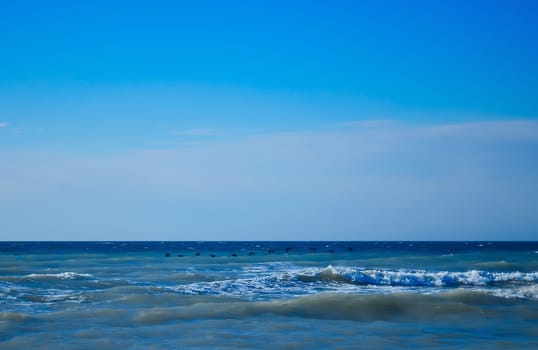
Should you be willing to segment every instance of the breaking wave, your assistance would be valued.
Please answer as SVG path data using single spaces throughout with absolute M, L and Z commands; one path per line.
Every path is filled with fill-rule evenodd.
M 527 273 L 515 272 L 488 272 L 475 270 L 471 270 L 463 272 L 450 272 L 446 271 L 438 272 L 430 272 L 422 270 L 392 270 L 364 269 L 344 267 L 335 267 L 330 266 L 320 270 L 314 269 L 308 270 L 303 273 L 299 273 L 297 277 L 300 281 L 307 282 L 337 282 L 361 285 L 416 286 L 433 286 L 440 287 L 445 286 L 449 287 L 456 286 L 479 286 L 513 284 L 525 284 L 538 282 L 538 272 Z
M 436 293 L 449 289 L 463 288 L 486 293 L 505 298 L 520 298 L 534 300 L 538 300 L 538 272 L 527 273 L 515 272 L 500 272 L 496 273 L 474 270 L 459 272 L 433 272 L 421 270 L 399 270 L 367 269 L 348 267 L 335 267 L 329 266 L 325 268 L 291 269 L 284 271 L 265 272 L 259 270 L 257 274 L 248 274 L 238 278 L 213 281 L 205 281 L 185 284 L 168 288 L 176 292 L 193 295 L 219 295 L 234 296 L 251 300 L 267 300 L 329 292 L 371 294 L 388 294 L 404 292 L 411 292 L 417 294 L 427 294 Z
M 490 272 L 477 270 L 459 271 L 436 271 L 401 269 L 378 269 L 342 266 L 304 267 L 287 263 L 261 263 L 219 273 L 212 271 L 194 270 L 187 273 L 178 271 L 166 280 L 145 280 L 132 281 L 126 276 L 116 276 L 109 278 L 97 278 L 90 274 L 73 272 L 47 273 L 37 273 L 20 276 L 0 277 L 0 309 L 9 305 L 48 305 L 75 304 L 88 305 L 96 303 L 107 303 L 113 300 L 126 305 L 140 305 L 160 307 L 164 304 L 182 305 L 200 301 L 199 297 L 214 296 L 224 300 L 246 301 L 250 304 L 262 302 L 289 302 L 306 297 L 321 297 L 325 295 L 344 295 L 335 298 L 350 298 L 357 301 L 366 296 L 413 295 L 418 298 L 440 294 L 471 292 L 483 298 L 487 296 L 506 300 L 513 299 L 538 301 L 538 272 Z M 291 304 L 283 304 L 282 308 L 289 308 Z

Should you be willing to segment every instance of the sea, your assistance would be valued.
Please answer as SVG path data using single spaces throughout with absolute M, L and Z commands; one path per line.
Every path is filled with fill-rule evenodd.
M 0 349 L 371 349 L 538 349 L 538 242 L 254 242 L 0 242 Z

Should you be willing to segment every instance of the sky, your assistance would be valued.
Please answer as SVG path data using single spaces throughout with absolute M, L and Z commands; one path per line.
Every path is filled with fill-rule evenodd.
M 536 240 L 538 232 L 538 1 L 234 1 L 22 1 L 5 2 L 0 15 L 0 240 Z

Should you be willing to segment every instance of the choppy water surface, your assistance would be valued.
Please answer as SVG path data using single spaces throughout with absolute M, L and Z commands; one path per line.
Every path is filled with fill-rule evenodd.
M 538 347 L 538 242 L 171 242 L 0 242 L 0 349 L 39 348 L 128 348 L 137 349 L 160 348 L 393 348 L 499 348 Z

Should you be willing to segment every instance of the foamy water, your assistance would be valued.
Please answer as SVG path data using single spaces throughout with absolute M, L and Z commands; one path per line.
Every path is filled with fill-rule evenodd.
M 537 243 L 485 242 L 438 243 L 424 242 L 158 242 L 15 243 L 3 242 L 0 248 L 0 348 L 56 348 L 61 345 L 67 348 L 276 348 L 399 348 L 403 346 L 430 348 L 505 348 L 538 345 L 538 274 Z

